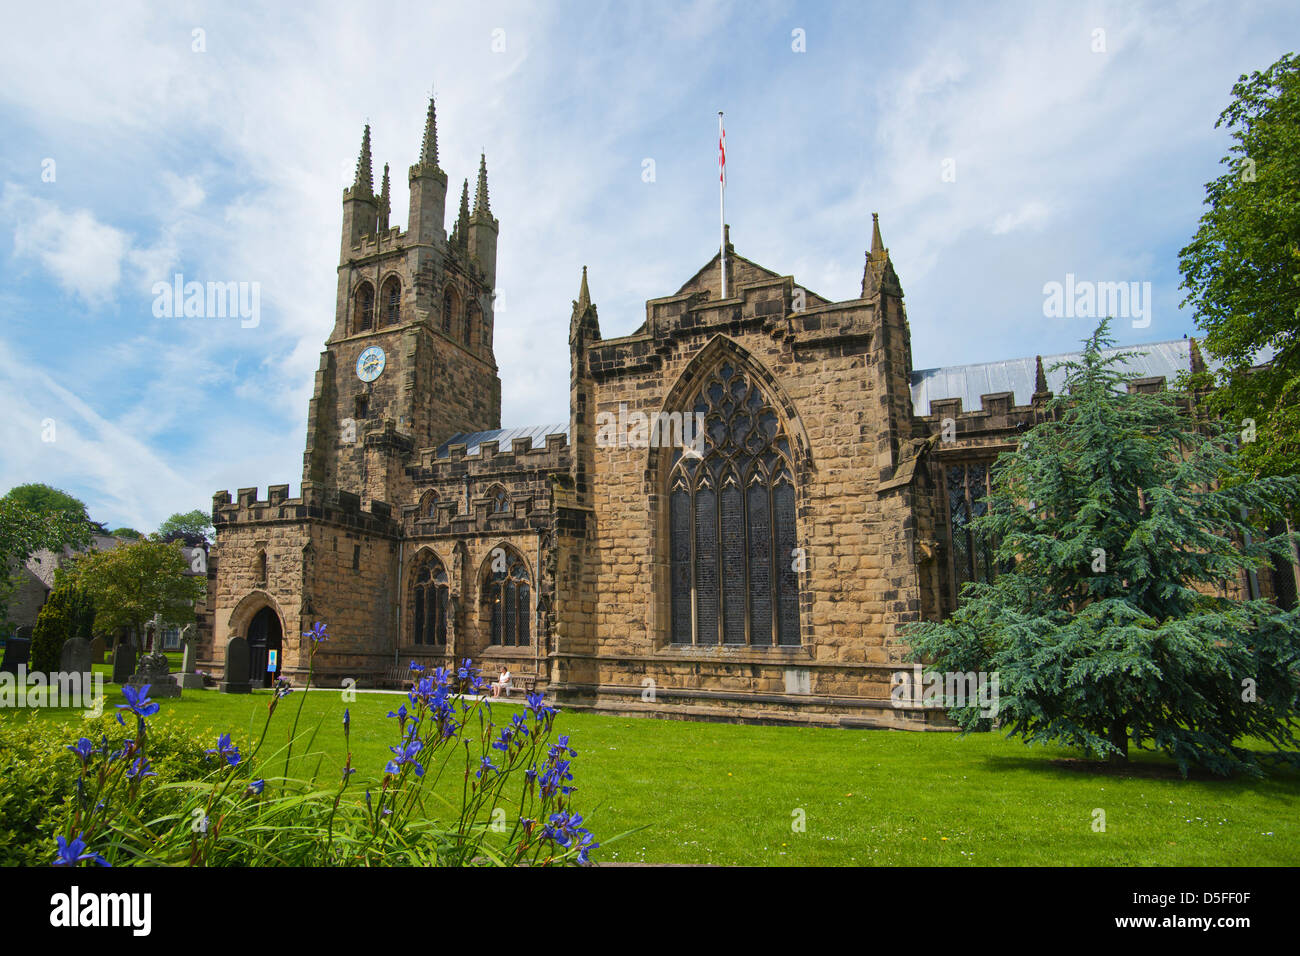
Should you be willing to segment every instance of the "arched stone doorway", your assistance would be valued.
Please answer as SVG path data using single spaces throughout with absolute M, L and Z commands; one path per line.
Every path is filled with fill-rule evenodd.
M 282 626 L 278 616 L 270 606 L 264 606 L 250 621 L 247 631 L 247 638 L 250 654 L 250 679 L 255 685 L 259 684 L 264 687 L 271 687 L 283 666 L 283 635 Z M 275 664 L 274 668 L 269 667 L 272 652 L 274 652 Z

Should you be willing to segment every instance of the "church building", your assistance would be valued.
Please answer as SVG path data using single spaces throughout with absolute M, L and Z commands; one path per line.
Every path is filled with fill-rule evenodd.
M 835 303 L 726 247 L 724 296 L 721 251 L 674 291 L 646 302 L 644 322 L 630 335 L 604 339 L 584 268 L 570 315 L 569 421 L 502 428 L 500 375 L 493 352 L 498 221 L 490 207 L 486 161 L 481 158 L 472 199 L 465 180 L 450 236 L 445 229 L 448 176 L 440 167 L 432 102 L 418 159 L 409 169 L 410 205 L 405 231 L 390 223 L 388 166 L 375 195 L 368 126 L 352 186 L 344 191 L 336 308 L 309 405 L 301 487 L 242 488 L 212 499 L 216 540 L 209 563 L 209 632 L 202 640 L 200 665 L 221 673 L 227 640 L 243 636 L 253 651 L 253 673 L 269 686 L 273 667 L 300 684 L 308 654 L 302 631 L 323 620 L 331 636 L 316 657 L 316 685 L 392 686 L 414 660 L 434 665 L 470 658 L 490 676 L 502 666 L 566 707 L 700 719 L 919 728 L 941 725 L 942 713 L 891 700 L 891 681 L 908 664 L 903 625 L 951 612 L 961 583 L 997 573 L 988 549 L 965 528 L 980 511 L 992 461 L 1037 421 L 1061 376 L 1044 372 L 1060 356 L 916 371 L 901 283 L 874 216 L 859 296 Z M 1157 389 L 1203 364 L 1193 339 L 1145 346 L 1130 388 Z M 1295 575 L 1288 569 L 1239 584 L 1294 602 Z

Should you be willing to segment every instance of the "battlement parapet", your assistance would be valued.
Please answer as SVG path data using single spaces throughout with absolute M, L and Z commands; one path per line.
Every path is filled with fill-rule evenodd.
M 390 535 L 397 533 L 393 507 L 386 502 L 373 501 L 364 509 L 358 495 L 343 490 L 325 487 L 315 482 L 303 482 L 301 496 L 290 498 L 288 484 L 269 486 L 266 499 L 259 499 L 257 487 L 239 488 L 233 500 L 229 491 L 220 491 L 213 495 L 212 512 L 213 524 L 218 530 L 242 524 L 317 520 L 372 533 Z
M 746 283 L 727 299 L 714 299 L 707 292 L 696 290 L 646 301 L 646 323 L 632 335 L 603 340 L 587 347 L 587 368 L 597 380 L 621 374 L 633 374 L 657 371 L 683 338 L 722 331 L 732 334 L 758 329 L 776 339 L 789 338 L 798 349 L 860 337 L 868 333 L 876 316 L 877 304 L 860 299 L 832 302 L 798 285 L 791 276 L 779 276 Z
M 478 443 L 472 454 L 465 443 L 452 444 L 443 448 L 424 448 L 419 453 L 418 464 L 408 469 L 408 473 L 416 482 L 439 481 L 468 476 L 501 475 L 513 472 L 533 472 L 568 468 L 569 454 L 568 437 L 563 431 L 547 434 L 543 446 L 534 448 L 531 437 L 514 437 L 508 450 L 502 451 L 498 440 L 486 440 Z
M 380 232 L 360 235 L 357 240 L 351 244 L 351 249 L 355 255 L 354 258 L 363 258 L 382 253 L 388 253 L 401 250 L 406 245 L 407 233 L 396 226 Z

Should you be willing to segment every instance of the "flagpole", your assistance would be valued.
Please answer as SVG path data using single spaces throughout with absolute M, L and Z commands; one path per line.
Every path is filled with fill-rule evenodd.
M 721 299 L 727 298 L 726 247 L 725 230 L 725 135 L 723 123 L 723 112 L 719 111 L 719 136 L 720 196 L 720 238 L 721 288 Z

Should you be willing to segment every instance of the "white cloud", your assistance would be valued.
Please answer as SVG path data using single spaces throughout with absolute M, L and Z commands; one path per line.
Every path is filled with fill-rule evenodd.
M 1036 201 L 1031 201 L 1022 205 L 1013 212 L 1003 213 L 994 223 L 991 229 L 993 235 L 1003 235 L 1023 227 L 1028 227 L 1032 229 L 1041 228 L 1047 221 L 1051 211 L 1046 204 Z
M 99 222 L 91 212 L 83 209 L 66 212 L 53 202 L 37 198 L 11 183 L 6 183 L 0 206 L 5 219 L 13 222 L 13 253 L 16 259 L 34 259 L 66 290 L 92 306 L 103 304 L 112 297 L 121 278 L 123 260 L 130 246 L 129 237 L 121 230 Z
M 30 475 L 55 475 L 50 483 L 62 485 L 85 499 L 93 517 L 102 516 L 148 531 L 170 512 L 190 509 L 204 482 L 194 483 L 200 476 L 176 470 L 173 465 L 130 430 L 100 416 L 88 402 L 31 363 L 20 360 L 21 352 L 0 341 L 0 401 L 8 413 L 0 419 L 0 442 L 7 452 L 0 464 L 0 483 L 7 487 L 32 479 Z

